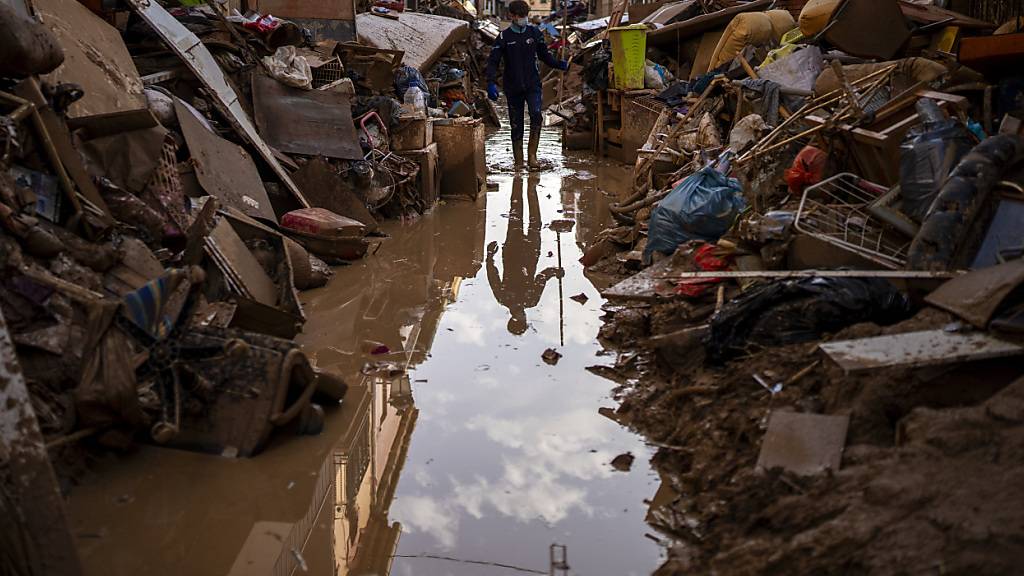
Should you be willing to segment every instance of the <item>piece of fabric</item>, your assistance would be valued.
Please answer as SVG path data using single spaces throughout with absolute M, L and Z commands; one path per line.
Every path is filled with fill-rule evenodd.
M 295 46 L 282 46 L 271 56 L 264 56 L 263 61 L 268 72 L 277 80 L 286 85 L 304 89 L 312 89 L 312 74 L 311 69 L 306 59 L 298 54 Z
M 93 305 L 89 310 L 88 327 L 84 348 L 85 360 L 78 386 L 73 391 L 77 420 L 80 427 L 97 426 L 101 427 L 120 424 L 135 428 L 145 420 L 137 398 L 134 355 L 130 338 L 112 322 L 120 305 L 106 302 Z
M 524 94 L 532 90 L 541 88 L 541 78 L 537 60 L 541 61 L 553 68 L 560 68 L 560 63 L 550 52 L 545 44 L 542 32 L 534 26 L 528 26 L 520 32 L 516 32 L 511 28 L 504 30 L 495 41 L 487 63 L 486 76 L 488 82 L 497 82 L 498 67 L 504 62 L 503 83 L 506 94 L 517 93 Z
M 763 79 L 746 79 L 741 81 L 743 87 L 761 93 L 761 110 L 760 114 L 767 124 L 773 126 L 777 126 L 779 119 L 779 111 L 780 85 L 770 80 Z
M 704 244 L 694 252 L 693 261 L 698 271 L 720 271 L 725 270 L 731 265 L 731 258 L 718 257 L 715 253 L 719 246 L 713 244 Z M 683 279 L 678 282 L 676 288 L 676 293 L 691 298 L 700 296 L 713 286 L 724 281 L 719 277 L 712 278 L 697 278 Z
M 525 133 L 524 113 L 527 107 L 529 111 L 530 121 L 531 126 L 541 126 L 543 121 L 542 116 L 542 92 L 539 88 L 523 93 L 513 93 L 506 90 L 506 98 L 508 105 L 509 120 L 511 128 L 511 138 L 513 142 L 522 141 Z

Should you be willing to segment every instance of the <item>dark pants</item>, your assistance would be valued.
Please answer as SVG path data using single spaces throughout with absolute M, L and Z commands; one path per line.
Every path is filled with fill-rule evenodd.
M 509 120 L 511 127 L 511 137 L 513 141 L 522 141 L 524 137 L 524 109 L 528 105 L 529 109 L 531 128 L 542 126 L 542 92 L 538 86 L 536 89 L 522 93 L 506 93 L 506 98 L 508 105 Z

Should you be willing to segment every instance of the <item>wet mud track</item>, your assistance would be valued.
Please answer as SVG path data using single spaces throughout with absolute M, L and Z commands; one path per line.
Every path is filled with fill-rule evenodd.
M 344 376 L 351 388 L 341 408 L 329 408 L 326 429 L 317 437 L 277 437 L 261 456 L 245 460 L 144 447 L 131 457 L 101 462 L 71 497 L 74 531 L 89 574 L 238 574 L 267 573 L 356 574 L 482 574 L 549 573 L 549 545 L 567 545 L 569 574 L 648 574 L 664 559 L 644 518 L 659 481 L 646 465 L 651 453 L 639 438 L 597 412 L 609 405 L 612 383 L 586 371 L 590 365 L 615 363 L 596 342 L 602 299 L 577 260 L 606 222 L 608 197 L 626 181 L 626 171 L 583 154 L 562 157 L 556 131 L 546 129 L 540 154 L 551 162 L 541 174 L 511 175 L 507 130 L 490 135 L 487 154 L 497 188 L 476 201 L 450 200 L 416 221 L 385 223 L 386 238 L 374 255 L 339 270 L 326 288 L 303 294 L 308 321 L 300 342 L 319 367 Z M 636 458 L 629 472 L 616 470 L 611 461 L 627 451 Z M 549 348 L 560 354 L 551 364 L 542 357 Z

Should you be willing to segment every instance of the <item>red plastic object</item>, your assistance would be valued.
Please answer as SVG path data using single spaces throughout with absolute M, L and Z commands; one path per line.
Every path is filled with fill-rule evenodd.
M 261 33 L 265 33 L 274 30 L 280 26 L 281 21 L 271 15 L 267 14 L 246 22 L 243 25 L 244 28 L 255 30 Z
M 361 237 L 365 234 L 365 225 L 358 221 L 334 213 L 322 208 L 305 208 L 289 212 L 282 217 L 281 226 L 291 231 L 309 235 L 330 238 Z
M 813 146 L 805 146 L 794 160 L 790 168 L 785 170 L 785 179 L 791 192 L 798 194 L 803 192 L 806 187 L 820 182 L 824 177 L 828 158 L 825 152 Z
M 717 246 L 713 244 L 705 244 L 697 249 L 694 255 L 694 261 L 698 269 L 702 271 L 719 271 L 727 269 L 730 264 L 728 260 L 714 255 Z M 696 297 L 705 293 L 710 288 L 724 280 L 720 278 L 695 278 L 680 280 L 675 289 L 677 294 L 689 297 Z
M 383 137 L 381 147 L 385 146 L 389 142 L 387 127 L 377 112 L 368 112 L 361 117 L 360 122 L 360 126 L 368 142 L 372 148 L 376 149 L 378 146 L 369 132 L 367 128 L 367 122 L 371 120 L 375 121 L 378 125 Z
M 398 0 L 377 0 L 374 2 L 374 6 L 386 8 L 394 12 L 398 12 L 399 13 L 404 12 L 405 6 L 404 1 Z

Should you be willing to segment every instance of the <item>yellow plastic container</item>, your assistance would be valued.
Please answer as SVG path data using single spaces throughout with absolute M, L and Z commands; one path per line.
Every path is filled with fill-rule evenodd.
M 609 33 L 612 53 L 613 79 L 613 87 L 620 90 L 635 90 L 644 88 L 646 54 L 646 42 L 647 26 L 642 24 L 610 28 Z

